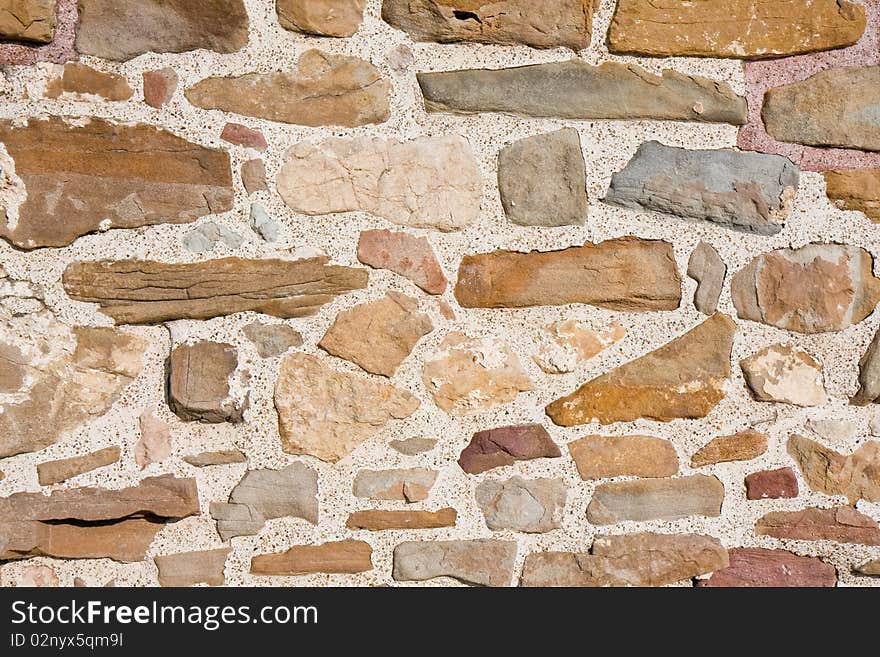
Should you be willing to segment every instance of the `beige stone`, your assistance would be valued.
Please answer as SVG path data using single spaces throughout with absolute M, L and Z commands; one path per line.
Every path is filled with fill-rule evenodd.
M 546 326 L 537 336 L 537 352 L 532 359 L 547 374 L 561 374 L 575 371 L 580 364 L 621 340 L 626 334 L 626 330 L 618 322 L 612 322 L 602 329 L 594 330 L 584 323 L 573 320 L 564 320 Z
M 869 576 L 880 576 L 880 559 L 874 559 L 861 564 L 855 569 L 858 574 Z
M 724 487 L 717 477 L 704 475 L 694 475 L 685 477 L 666 479 L 648 479 L 602 483 L 597 486 L 587 509 L 587 520 L 593 524 L 600 525 L 614 524 L 627 521 L 672 520 L 694 516 L 705 516 L 716 517 L 720 515 L 725 493 Z
M 181 553 L 154 557 L 154 562 L 158 570 L 158 580 L 161 587 L 186 587 L 198 584 L 205 584 L 209 586 L 222 586 L 225 582 L 225 563 L 232 548 L 228 548 Z
M 99 71 L 83 64 L 75 63 L 69 63 L 54 67 L 52 76 L 47 82 L 44 94 L 45 98 L 56 99 L 70 95 L 77 99 L 85 99 L 91 96 L 110 101 L 124 101 L 132 98 L 133 92 L 124 76 L 115 73 Z
M 851 454 L 847 455 L 841 454 L 803 436 L 792 434 L 788 440 L 787 451 L 798 465 L 804 478 L 812 490 L 831 495 L 841 495 L 847 497 L 850 503 L 854 504 L 861 499 L 870 502 L 880 502 L 880 441 L 867 441 Z
M 691 466 L 695 468 L 718 463 L 736 461 L 744 461 L 756 458 L 767 451 L 768 443 L 767 435 L 753 429 L 747 429 L 731 435 L 716 437 L 697 451 L 691 459 Z
M 360 498 L 366 498 L 374 500 L 397 500 L 412 503 L 426 500 L 438 476 L 436 471 L 423 468 L 411 468 L 407 469 L 381 470 L 360 470 L 354 478 L 352 490 L 353 495 Z
M 821 406 L 827 399 L 824 387 L 822 368 L 810 355 L 788 345 L 776 344 L 768 347 L 744 359 L 740 363 L 747 384 L 757 399 L 761 401 L 783 402 L 803 406 Z
M 179 345 L 171 353 L 168 363 L 168 403 L 172 411 L 184 421 L 197 421 L 206 423 L 241 422 L 249 400 L 249 391 L 244 383 L 246 379 L 238 369 L 238 357 L 236 349 L 229 344 L 204 341 Z
M 36 565 L 25 567 L 17 585 L 19 587 L 42 588 L 59 587 L 60 583 L 58 576 L 54 569 L 48 566 Z
M 617 437 L 611 436 L 592 435 L 570 442 L 567 446 L 582 479 L 592 480 L 625 476 L 648 477 L 668 477 L 677 474 L 679 469 L 679 460 L 674 446 L 667 440 L 651 436 L 635 435 Z
M 276 10 L 279 22 L 283 28 L 320 36 L 339 37 L 353 36 L 358 30 L 363 19 L 365 0 L 276 0 Z
M 372 549 L 367 542 L 353 540 L 347 540 L 315 545 L 305 545 L 295 546 L 283 553 L 275 554 L 256 555 L 251 559 L 251 575 L 276 576 L 304 575 L 314 573 L 332 573 L 353 574 L 372 570 L 373 566 L 371 559 Z
M 169 457 L 172 450 L 170 432 L 170 426 L 149 409 L 145 409 L 139 417 L 140 437 L 134 448 L 134 460 L 142 470 L 152 463 L 160 462 Z
M 40 463 L 37 467 L 38 480 L 41 486 L 46 486 L 60 483 L 78 475 L 119 462 L 121 451 L 120 446 L 112 446 L 79 456 Z

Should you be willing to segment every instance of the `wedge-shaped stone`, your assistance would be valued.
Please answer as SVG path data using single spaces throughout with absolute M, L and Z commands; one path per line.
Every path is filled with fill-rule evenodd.
M 710 315 L 716 312 L 727 271 L 727 266 L 713 247 L 707 243 L 701 241 L 694 250 L 689 259 L 687 275 L 698 282 L 694 297 L 694 304 L 697 310 L 705 314 Z
M 194 106 L 297 125 L 353 127 L 384 122 L 390 117 L 390 82 L 382 78 L 378 69 L 368 62 L 355 57 L 328 54 L 317 50 L 308 50 L 302 55 L 295 72 L 251 73 L 238 77 L 214 77 L 203 80 L 187 90 L 184 95 Z
M 0 208 L 0 236 L 22 249 L 66 246 L 81 236 L 107 228 L 132 228 L 163 223 L 189 223 L 202 216 L 232 210 L 233 194 L 229 154 L 200 146 L 163 130 L 141 124 L 123 125 L 96 118 L 87 119 L 83 125 L 73 125 L 56 116 L 44 119 L 29 118 L 25 126 L 9 120 L 0 122 L 0 143 L 4 144 L 15 165 L 15 175 L 23 182 L 26 198 L 18 208 L 18 220 L 13 224 Z
M 880 223 L 880 169 L 854 169 L 846 170 L 827 171 L 823 173 L 826 185 L 826 192 L 829 199 L 840 209 L 854 211 L 860 211 L 875 223 Z
M 279 23 L 286 29 L 322 36 L 337 37 L 353 36 L 359 28 L 363 19 L 365 0 L 276 0 L 276 7 Z
M 429 294 L 443 294 L 447 287 L 447 279 L 427 238 L 414 236 L 407 233 L 384 230 L 368 230 L 360 233 L 357 251 L 358 260 L 362 263 L 375 268 L 387 269 L 408 279 Z
M 851 507 L 821 508 L 809 507 L 798 511 L 781 511 L 768 513 L 757 521 L 754 530 L 756 534 L 786 539 L 814 541 L 825 540 L 843 543 L 880 546 L 880 528 L 875 520 Z
M 865 319 L 874 309 L 880 297 L 880 279 L 873 276 L 873 257 L 867 250 L 854 246 L 812 243 L 797 249 L 782 249 L 765 253 L 755 258 L 734 276 L 731 283 L 731 293 L 739 317 L 781 328 L 807 334 L 842 330 Z
M 119 446 L 112 446 L 83 455 L 41 463 L 37 465 L 38 480 L 41 486 L 57 484 L 73 477 L 118 462 L 120 458 L 121 450 Z
M 667 421 L 677 418 L 704 418 L 724 396 L 723 385 L 730 376 L 730 360 L 735 324 L 728 316 L 717 313 L 693 329 L 660 348 L 594 379 L 580 387 L 577 391 L 548 405 L 545 412 L 557 425 L 570 426 L 598 421 L 603 424 L 632 421 L 639 418 Z
M 593 0 L 545 0 L 537 4 L 531 0 L 384 0 L 382 7 L 382 18 L 393 26 L 406 32 L 416 41 L 457 42 L 473 42 L 508 45 L 522 44 L 537 48 L 567 47 L 577 51 L 589 47 L 594 6 Z
M 716 437 L 697 451 L 692 457 L 691 466 L 695 468 L 718 463 L 736 461 L 744 461 L 756 458 L 767 451 L 768 443 L 767 435 L 752 429 L 747 429 L 731 435 Z
M 857 574 L 869 576 L 880 576 L 880 559 L 877 559 L 868 561 L 858 566 L 855 570 Z
M 547 325 L 537 335 L 537 352 L 532 357 L 536 364 L 547 374 L 559 374 L 575 371 L 580 364 L 621 340 L 626 334 L 626 329 L 615 321 L 595 331 L 588 323 L 571 320 L 565 320 Z
M 249 400 L 249 392 L 243 381 L 244 375 L 235 376 L 239 363 L 236 349 L 228 344 L 206 341 L 200 341 L 195 343 L 178 345 L 171 353 L 168 363 L 168 385 L 167 392 L 169 408 L 184 421 L 198 421 L 206 423 L 220 423 L 224 422 L 239 423 L 243 421 L 243 414 Z
M 697 587 L 835 587 L 838 580 L 835 567 L 815 557 L 800 556 L 785 550 L 775 550 L 760 548 L 735 548 L 728 551 L 730 564 L 727 568 L 716 571 L 711 577 L 697 581 Z
M 558 251 L 522 253 L 502 250 L 483 254 L 465 256 L 460 265 L 455 293 L 456 298 L 463 307 L 478 308 L 523 307 L 583 303 L 614 310 L 639 311 L 674 310 L 679 306 L 681 299 L 681 279 L 675 260 L 672 245 L 663 241 L 624 237 L 595 244 L 591 243 Z
M 244 47 L 248 41 L 248 17 L 243 0 L 201 0 L 197 3 L 190 0 L 78 0 L 79 22 L 76 32 L 76 49 L 79 53 L 123 62 L 146 52 L 177 53 L 200 49 L 205 49 L 223 53 L 231 53 Z
M 859 362 L 860 370 L 858 379 L 859 389 L 851 401 L 854 405 L 862 406 L 877 402 L 880 398 L 880 330 L 878 330 Z M 872 435 L 878 435 L 878 432 L 872 432 Z
M 862 6 L 843 0 L 775 0 L 765 1 L 745 0 L 701 0 L 697 2 L 626 0 L 619 0 L 607 35 L 610 52 L 654 56 L 690 56 L 723 57 L 752 60 L 829 50 L 848 46 L 857 42 L 865 30 L 866 16 Z
M 53 75 L 48 81 L 43 95 L 52 100 L 70 95 L 75 99 L 85 100 L 92 96 L 111 101 L 125 101 L 132 97 L 133 91 L 123 76 L 115 73 L 103 72 L 79 63 L 69 63 L 53 67 Z
M 551 531 L 560 527 L 567 496 L 565 482 L 561 479 L 524 479 L 516 476 L 506 480 L 486 480 L 477 486 L 475 493 L 477 503 L 483 514 L 488 528 L 494 531 L 512 530 L 517 532 L 540 533 Z
M 537 424 L 493 428 L 475 433 L 467 447 L 463 450 L 458 461 L 461 469 L 470 474 L 478 474 L 496 468 L 512 465 L 517 461 L 541 458 L 556 458 L 561 456 L 561 452 L 544 427 Z
M 659 77 L 635 65 L 607 62 L 595 67 L 577 58 L 568 61 L 540 64 L 497 70 L 479 69 L 417 74 L 428 111 L 457 113 L 498 112 L 535 117 L 578 119 L 641 119 L 715 122 L 742 125 L 747 122 L 747 105 L 745 99 L 735 94 L 727 84 L 704 77 L 686 75 L 667 69 Z
M 795 434 L 788 439 L 787 451 L 798 465 L 804 478 L 811 489 L 830 495 L 843 495 L 853 504 L 862 499 L 869 502 L 880 502 L 880 442 L 870 441 L 864 443 L 850 455 L 841 454 L 805 437 Z
M 762 116 L 767 131 L 775 140 L 813 146 L 849 148 L 880 152 L 880 119 L 876 110 L 880 101 L 880 65 L 865 67 L 833 68 L 822 71 L 805 80 L 781 87 L 771 89 L 765 94 Z
M 356 474 L 353 484 L 353 494 L 357 497 L 375 500 L 398 500 L 412 503 L 426 500 L 437 478 L 438 473 L 433 470 L 422 468 L 412 468 L 410 469 L 382 470 L 361 470 Z
M 596 538 L 589 553 L 543 552 L 529 554 L 526 558 L 520 586 L 547 587 L 662 586 L 726 568 L 729 564 L 727 552 L 718 540 L 712 537 L 694 534 L 668 535 L 649 533 L 640 533 Z
M 496 587 L 509 586 L 512 580 L 517 548 L 516 542 L 482 539 L 476 540 L 408 542 L 399 544 L 394 550 L 393 567 L 393 578 L 398 581 L 424 581 L 440 577 L 451 577 L 467 584 Z
M 234 464 L 247 462 L 247 458 L 239 449 L 230 449 L 232 450 L 208 451 L 182 457 L 185 462 L 195 467 L 203 467 Z
M 260 312 L 282 318 L 310 316 L 337 295 L 368 286 L 368 273 L 362 269 L 328 265 L 328 257 L 318 257 L 294 261 L 277 259 L 247 260 L 233 257 L 202 262 L 173 264 L 150 261 L 117 261 L 75 262 L 67 267 L 62 278 L 65 291 L 76 301 L 100 304 L 102 312 L 121 324 L 147 324 L 179 319 L 206 319 L 248 311 Z
M 796 195 L 799 182 L 799 168 L 785 157 L 730 149 L 692 150 L 667 146 L 655 141 L 641 143 L 633 158 L 624 169 L 613 175 L 604 202 L 631 209 L 653 211 L 692 219 L 709 221 L 726 227 L 770 236 L 781 231 Z
M 449 508 L 444 508 L 437 511 L 403 510 L 368 510 L 355 512 L 350 514 L 346 523 L 347 528 L 373 531 L 396 530 L 418 530 L 454 527 L 456 523 L 457 513 L 455 509 Z
M 668 477 L 677 474 L 679 469 L 679 460 L 674 446 L 667 440 L 650 436 L 635 435 L 618 437 L 610 436 L 592 435 L 570 442 L 567 446 L 582 479 L 592 480 L 625 476 L 648 477 Z
M 587 518 L 591 523 L 599 525 L 613 524 L 626 521 L 671 520 L 693 516 L 720 516 L 725 491 L 723 485 L 715 476 L 693 475 L 692 476 L 669 479 L 650 479 L 604 483 L 597 486 L 587 510 Z
M 200 584 L 205 584 L 209 586 L 222 586 L 225 582 L 225 564 L 231 549 L 227 547 L 211 550 L 188 552 L 154 557 L 154 562 L 158 570 L 158 580 L 161 587 L 185 587 Z
M 823 405 L 827 399 L 824 387 L 822 368 L 809 354 L 784 344 L 776 344 L 768 347 L 740 361 L 745 380 L 757 400 L 763 401 L 788 403 L 806 407 Z
M 322 360 L 307 354 L 296 353 L 288 355 L 282 362 L 275 388 L 274 400 L 279 419 L 283 450 L 292 454 L 307 454 L 335 464 L 369 438 L 380 432 L 391 419 L 403 419 L 414 413 L 420 404 L 419 400 L 408 392 L 385 383 L 329 368 Z
M 292 576 L 319 573 L 354 574 L 372 570 L 373 566 L 371 560 L 372 548 L 367 542 L 353 540 L 346 540 L 315 545 L 302 545 L 292 547 L 285 552 L 276 554 L 257 555 L 251 559 L 251 575 L 276 576 Z

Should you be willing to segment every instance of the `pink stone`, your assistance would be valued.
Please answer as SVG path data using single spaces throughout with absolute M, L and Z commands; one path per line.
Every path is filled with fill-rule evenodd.
M 416 237 L 404 232 L 394 232 L 387 230 L 368 230 L 361 232 L 357 252 L 358 261 L 372 267 L 386 269 L 405 277 L 430 294 L 442 294 L 446 290 L 447 280 L 426 237 Z
M 52 42 L 38 47 L 15 43 L 0 43 L 0 65 L 31 65 L 37 62 L 43 62 L 64 63 L 78 60 L 78 55 L 74 47 L 75 29 L 77 18 L 76 0 L 58 0 L 56 12 L 56 23 L 54 35 Z
M 268 146 L 263 135 L 259 130 L 252 129 L 240 124 L 231 122 L 226 124 L 220 136 L 224 140 L 235 145 L 251 148 L 260 151 L 265 151 Z
M 748 500 L 773 499 L 786 499 L 795 498 L 799 495 L 798 481 L 791 467 L 787 467 L 774 470 L 755 472 L 745 477 L 746 495 Z
M 736 548 L 728 550 L 730 563 L 729 567 L 714 573 L 710 578 L 696 582 L 698 587 L 835 587 L 838 580 L 835 567 L 818 558 L 800 556 L 785 550 L 775 550 L 760 548 Z
M 143 86 L 144 102 L 149 105 L 155 108 L 160 108 L 170 101 L 178 86 L 178 77 L 174 70 L 170 68 L 159 69 L 161 70 L 143 72 Z

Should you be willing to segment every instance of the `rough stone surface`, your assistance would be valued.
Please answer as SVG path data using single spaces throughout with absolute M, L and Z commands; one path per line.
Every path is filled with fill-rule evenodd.
M 303 346 L 303 338 L 299 332 L 284 324 L 267 324 L 256 321 L 244 326 L 242 330 L 245 335 L 255 346 L 260 358 L 272 358 L 282 355 L 292 348 L 297 348 Z
M 694 304 L 697 310 L 703 314 L 710 315 L 716 312 L 728 268 L 716 250 L 709 244 L 701 241 L 691 254 L 688 264 L 687 276 L 697 281 L 697 288 L 694 295 Z
M 556 425 L 567 426 L 585 424 L 597 419 L 602 424 L 632 421 L 639 418 L 667 421 L 677 418 L 698 418 L 706 416 L 724 396 L 723 385 L 730 376 L 730 361 L 735 323 L 725 315 L 718 312 L 693 329 L 660 348 L 596 378 L 580 387 L 577 391 L 550 404 L 545 410 Z
M 595 67 L 578 58 L 567 61 L 539 64 L 496 70 L 479 69 L 417 74 L 427 111 L 460 113 L 497 112 L 528 116 L 591 120 L 596 119 L 639 119 L 693 121 L 744 124 L 747 118 L 746 100 L 735 94 L 727 84 L 699 76 L 688 76 L 666 68 L 659 77 L 635 65 L 607 61 Z
M 651 533 L 640 533 L 596 538 L 589 553 L 545 552 L 532 553 L 526 557 L 520 586 L 539 587 L 662 586 L 726 568 L 729 564 L 727 551 L 716 538 L 694 534 L 667 535 Z
M 691 466 L 695 468 L 713 464 L 727 462 L 752 460 L 765 453 L 768 447 L 768 435 L 750 428 L 731 435 L 716 437 L 697 451 L 691 459 Z
M 486 524 L 490 530 L 497 531 L 509 530 L 517 532 L 536 533 L 548 532 L 560 527 L 567 494 L 565 482 L 561 479 L 535 479 L 527 480 L 516 476 L 506 480 L 486 480 L 477 486 L 475 492 L 477 503 L 484 515 Z
M 853 246 L 814 243 L 795 249 L 782 249 L 765 253 L 755 258 L 731 279 L 731 292 L 739 318 L 760 322 L 780 328 L 808 334 L 843 330 L 850 325 L 859 323 L 873 311 L 880 297 L 880 280 L 873 276 L 873 257 L 867 250 Z
M 224 127 L 219 137 L 227 142 L 232 144 L 249 148 L 259 151 L 266 151 L 267 145 L 264 135 L 259 130 L 253 129 L 238 123 L 228 122 Z
M 77 63 L 70 63 L 54 67 L 52 77 L 47 81 L 44 96 L 51 99 L 72 97 L 76 99 L 87 99 L 91 97 L 111 101 L 124 101 L 132 98 L 133 92 L 124 76 L 114 73 L 102 72 L 85 65 Z
M 859 574 L 869 576 L 880 576 L 880 559 L 875 559 L 862 564 L 855 569 L 856 573 Z
M 142 74 L 144 103 L 152 107 L 158 109 L 169 103 L 176 91 L 179 83 L 179 77 L 175 71 L 171 68 L 166 68 L 150 71 L 146 71 Z
M 391 86 L 373 65 L 359 58 L 325 53 L 312 49 L 301 55 L 296 72 L 251 73 L 236 77 L 214 77 L 203 80 L 187 90 L 185 96 L 189 102 L 200 108 L 217 110 L 284 123 L 309 126 L 334 126 L 353 127 L 385 122 L 390 116 L 389 99 Z
M 389 442 L 389 446 L 396 451 L 407 456 L 413 456 L 433 450 L 436 446 L 438 441 L 434 439 L 415 437 L 403 440 L 393 440 Z
M 799 169 L 789 159 L 780 156 L 726 149 L 708 150 L 693 150 L 671 147 L 655 141 L 648 141 L 640 145 L 636 153 L 624 169 L 614 174 L 604 202 L 635 210 L 645 210 L 716 223 L 726 227 L 771 236 L 781 231 L 795 199 L 799 182 Z
M 736 548 L 728 551 L 730 565 L 726 568 L 715 572 L 709 578 L 696 581 L 698 587 L 833 587 L 837 585 L 837 575 L 835 567 L 815 557 L 799 556 L 785 550 L 774 550 L 762 548 Z
M 562 455 L 560 450 L 543 426 L 536 424 L 501 427 L 475 433 L 467 447 L 462 452 L 458 461 L 461 468 L 469 474 L 478 474 L 495 468 L 513 465 L 516 461 L 531 460 L 539 458 L 556 458 Z
M 849 543 L 874 546 L 880 546 L 880 528 L 875 520 L 851 507 L 820 508 L 809 507 L 802 510 L 770 512 L 757 520 L 754 530 L 756 534 L 786 539 L 814 541 L 825 540 L 841 543 Z
M 54 569 L 48 566 L 29 566 L 24 569 L 23 574 L 17 585 L 18 587 L 41 588 L 57 587 L 60 586 L 60 581 Z
M 121 451 L 119 446 L 112 446 L 79 456 L 40 463 L 37 467 L 38 481 L 41 486 L 47 486 L 59 483 L 81 474 L 116 463 L 120 459 Z
M 606 525 L 627 521 L 672 520 L 694 516 L 720 516 L 725 492 L 723 484 L 715 476 L 694 475 L 685 477 L 666 479 L 649 479 L 603 483 L 598 485 L 587 508 L 587 520 L 593 524 Z
M 773 499 L 789 499 L 796 498 L 799 493 L 799 487 L 796 475 L 790 467 L 772 470 L 755 472 L 746 476 L 744 482 L 746 489 L 746 498 L 750 500 Z
M 55 25 L 56 0 L 9 0 L 0 7 L 0 38 L 41 43 L 48 43 L 52 41 Z
M 261 205 L 253 203 L 250 208 L 250 225 L 252 230 L 264 240 L 268 242 L 278 242 L 280 235 L 280 228 L 278 224 Z
M 354 478 L 352 492 L 355 497 L 366 498 L 373 500 L 396 500 L 412 503 L 426 500 L 437 478 L 438 473 L 433 470 L 422 468 L 403 469 L 379 471 L 373 470 L 360 470 Z
M 198 454 L 184 456 L 182 457 L 185 462 L 195 467 L 206 467 L 210 466 L 234 464 L 247 462 L 247 458 L 239 449 L 230 449 L 232 450 L 209 451 L 202 452 Z
M 517 225 L 553 227 L 572 225 L 583 226 L 587 218 L 589 203 L 586 187 L 586 168 L 578 131 L 573 128 L 565 128 L 557 131 L 520 140 L 502 149 L 499 154 L 498 165 L 498 182 L 503 208 L 508 219 Z
M 681 281 L 671 244 L 662 241 L 623 237 L 595 244 L 590 243 L 557 251 L 520 253 L 511 251 L 498 251 L 464 257 L 459 269 L 455 295 L 460 305 L 467 308 L 521 307 L 583 303 L 613 310 L 638 311 L 672 310 L 678 308 L 681 300 Z
M 436 295 L 443 294 L 447 287 L 447 279 L 427 238 L 414 236 L 407 233 L 384 230 L 367 230 L 360 233 L 357 249 L 357 257 L 360 262 L 374 268 L 387 269 L 408 279 L 427 293 Z
M 28 66 L 43 62 L 63 63 L 77 60 L 78 56 L 74 46 L 75 31 L 77 20 L 77 13 L 76 0 L 36 0 L 40 1 L 50 1 L 55 7 L 55 24 L 53 33 L 50 41 L 44 42 L 0 39 L 0 62 L 4 65 L 21 65 Z M 21 29 L 21 25 L 15 20 L 16 25 L 15 29 Z
M 392 418 L 403 419 L 415 412 L 421 402 L 408 392 L 385 383 L 330 368 L 322 360 L 307 354 L 295 353 L 287 356 L 282 362 L 275 388 L 274 401 L 278 413 L 283 451 L 292 454 L 307 454 L 328 462 L 336 462 L 347 455 L 363 442 L 378 433 Z
M 853 504 L 862 499 L 869 502 L 880 502 L 880 442 L 870 441 L 864 443 L 850 455 L 841 454 L 805 437 L 794 434 L 788 439 L 787 450 L 800 469 L 803 477 L 811 489 L 830 495 L 843 495 Z
M 244 240 L 241 236 L 219 224 L 212 222 L 206 222 L 185 234 L 182 239 L 185 248 L 192 253 L 199 254 L 211 251 L 221 244 L 229 250 L 234 250 L 241 246 Z
M 823 173 L 827 195 L 834 205 L 842 210 L 859 211 L 863 213 L 874 223 L 880 223 L 880 169 L 856 169 L 852 170 L 839 170 L 827 171 Z
M 860 371 L 858 379 L 859 389 L 851 400 L 853 404 L 861 406 L 876 402 L 880 397 L 880 330 L 878 330 L 859 362 Z
M 265 164 L 262 159 L 253 159 L 247 161 L 242 164 L 240 173 L 243 184 L 247 193 L 250 195 L 260 191 L 268 191 L 268 186 L 266 180 L 266 173 Z
M 154 557 L 154 561 L 158 571 L 158 579 L 160 586 L 171 587 L 185 587 L 200 584 L 205 584 L 209 586 L 222 586 L 225 582 L 225 563 L 232 548 L 227 548 L 174 554 Z
M 345 526 L 350 529 L 374 531 L 395 530 L 420 530 L 452 527 L 456 526 L 457 512 L 451 508 L 444 508 L 437 511 L 389 510 L 367 510 L 350 513 Z
M 134 448 L 134 458 L 137 465 L 142 469 L 153 463 L 159 463 L 170 456 L 172 449 L 170 431 L 170 426 L 162 420 L 151 410 L 144 410 L 139 419 L 140 437 Z
M 582 479 L 593 480 L 625 476 L 648 477 L 669 477 L 678 473 L 679 461 L 675 448 L 669 441 L 651 436 L 634 435 L 617 437 L 611 436 L 592 435 L 570 442 L 567 446 Z
M 740 361 L 746 383 L 756 398 L 761 401 L 790 403 L 801 406 L 821 406 L 827 399 L 824 386 L 822 368 L 810 355 L 788 345 L 776 344 L 768 347 Z
M 0 236 L 22 249 L 68 245 L 81 236 L 106 228 L 132 228 L 163 223 L 189 223 L 204 215 L 227 211 L 232 208 L 233 195 L 229 155 L 224 152 L 203 147 L 163 130 L 142 124 L 124 125 L 92 117 L 75 125 L 57 116 L 44 119 L 30 118 L 24 126 L 12 121 L 0 121 L 0 140 L 15 163 L 15 173 L 25 186 L 26 198 L 19 208 L 17 222 L 13 224 L 6 212 L 0 211 Z
M 641 0 L 619 0 L 607 35 L 610 52 L 654 56 L 693 56 L 756 59 L 793 55 L 845 47 L 857 42 L 864 31 L 866 23 L 865 11 L 860 5 L 842 0 L 796 0 L 792 2 L 756 2 L 752 0 L 702 0 L 698 2 L 645 2 Z
M 372 549 L 368 543 L 355 540 L 346 540 L 314 545 L 300 545 L 292 547 L 284 553 L 257 555 L 252 558 L 250 572 L 254 575 L 270 576 L 274 575 L 287 576 L 304 575 L 314 573 L 334 573 L 351 574 L 369 571 L 373 569 L 371 557 Z
M 833 442 L 843 442 L 853 438 L 856 434 L 859 428 L 857 424 L 851 421 L 845 420 L 838 420 L 826 418 L 812 418 L 806 422 L 807 428 L 814 433 L 824 439 Z
M 471 585 L 499 587 L 511 585 L 517 549 L 516 542 L 485 539 L 477 540 L 406 542 L 400 544 L 394 549 L 393 576 L 396 581 L 424 581 L 440 577 L 450 577 Z
M 365 0 L 277 0 L 275 4 L 279 23 L 286 29 L 298 31 L 313 35 L 333 37 L 345 37 L 354 35 L 358 30 L 363 19 Z
M 532 359 L 547 374 L 560 374 L 575 371 L 581 363 L 595 356 L 605 349 L 615 344 L 626 335 L 626 330 L 615 321 L 603 329 L 597 331 L 576 320 L 566 320 L 546 326 L 537 336 L 537 352 Z
M 196 343 L 179 345 L 171 353 L 169 364 L 168 403 L 172 411 L 185 421 L 196 421 L 208 423 L 242 422 L 244 410 L 248 407 L 249 393 L 243 385 L 244 376 L 238 372 L 238 381 L 234 380 L 239 365 L 237 351 L 229 344 L 201 341 Z
M 470 145 L 462 136 L 446 135 L 403 142 L 373 138 L 331 139 L 321 144 L 303 142 L 292 146 L 276 180 L 277 191 L 288 206 L 295 211 L 309 215 L 363 211 L 402 226 L 453 231 L 469 226 L 479 217 L 482 192 L 482 180 Z

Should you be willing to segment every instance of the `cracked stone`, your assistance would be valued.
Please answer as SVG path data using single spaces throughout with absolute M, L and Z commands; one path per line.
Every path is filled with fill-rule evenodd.
M 478 485 L 475 492 L 477 503 L 483 513 L 487 527 L 494 531 L 510 530 L 515 532 L 538 533 L 548 532 L 560 527 L 567 494 L 566 483 L 561 479 L 535 479 L 527 480 L 516 476 L 506 480 L 486 480 Z
M 727 271 L 727 267 L 715 249 L 707 243 L 701 241 L 691 254 L 688 265 L 687 275 L 698 283 L 694 296 L 694 304 L 696 309 L 703 314 L 711 315 L 716 312 Z
M 868 502 L 880 502 L 880 441 L 867 441 L 851 454 L 847 455 L 841 454 L 803 436 L 792 434 L 789 439 L 787 445 L 788 454 L 793 458 L 799 467 L 804 478 L 811 489 L 830 495 L 840 495 L 846 497 L 852 505 L 862 498 Z
M 366 498 L 373 500 L 397 500 L 412 503 L 426 500 L 438 476 L 436 471 L 423 468 L 413 468 L 411 469 L 381 470 L 361 470 L 356 474 L 353 484 L 352 492 L 355 497 Z
M 824 386 L 822 368 L 809 354 L 784 344 L 776 344 L 768 347 L 740 361 L 746 383 L 758 401 L 762 401 L 787 403 L 806 407 L 823 405 L 827 399 Z
M 243 422 L 243 414 L 249 403 L 249 391 L 246 386 L 247 376 L 239 370 L 238 356 L 235 348 L 228 344 L 205 341 L 180 345 L 172 351 L 168 366 L 168 404 L 172 411 L 184 421 L 197 421 L 206 423 Z
M 24 41 L 36 43 L 50 43 L 54 37 L 57 0 L 9 0 L 0 7 L 0 38 Z

